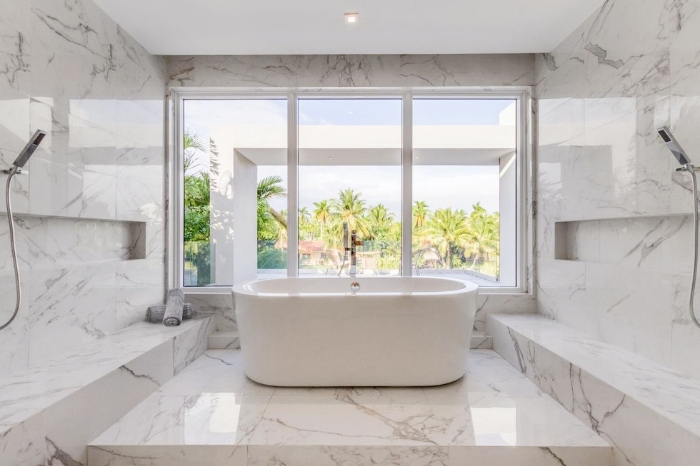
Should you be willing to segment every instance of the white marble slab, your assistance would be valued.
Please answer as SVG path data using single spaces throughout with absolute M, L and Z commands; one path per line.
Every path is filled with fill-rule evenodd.
M 207 342 L 202 329 L 211 328 L 211 317 L 201 320 L 185 321 L 180 327 L 166 327 L 161 325 L 142 323 L 100 340 L 39 368 L 17 372 L 0 380 L 0 397 L 3 401 L 0 411 L 0 459 L 7 457 L 8 462 L 0 461 L 2 465 L 55 464 L 50 461 L 33 461 L 28 458 L 51 458 L 63 464 L 78 466 L 87 464 L 86 445 L 119 418 L 171 379 L 175 372 L 175 351 L 193 355 Z M 202 340 L 196 340 L 190 334 L 201 336 Z M 187 364 L 188 360 L 184 359 L 177 364 Z
M 536 58 L 536 92 L 538 112 L 537 191 L 536 287 L 538 312 L 607 343 L 611 343 L 693 377 L 700 377 L 700 358 L 694 357 L 700 349 L 700 331 L 689 318 L 687 306 L 692 260 L 692 196 L 688 174 L 673 172 L 678 165 L 656 132 L 659 127 L 668 126 L 693 159 L 693 153 L 700 143 L 700 88 L 700 6 L 698 1 L 610 0 L 603 3 L 552 51 Z M 579 224 L 573 265 L 554 259 L 554 222 L 589 220 L 591 225 Z
M 545 392 L 607 440 L 615 447 L 616 461 L 637 466 L 649 466 L 661 464 L 688 465 L 695 464 L 700 451 L 700 381 L 684 376 L 633 353 L 593 339 L 560 323 L 537 316 L 495 315 L 490 318 L 489 331 L 494 338 L 494 348 Z
M 431 388 L 278 388 L 259 385 L 246 378 L 240 350 L 209 350 L 92 442 L 89 457 L 98 466 L 120 459 L 118 464 L 141 465 L 147 456 L 156 465 L 168 464 L 166 457 L 159 457 L 164 445 L 171 446 L 191 461 L 187 449 L 207 445 L 213 453 L 224 455 L 233 447 L 247 447 L 247 464 L 325 465 L 350 464 L 400 464 L 437 465 L 462 464 L 462 459 L 485 447 L 504 448 L 512 452 L 507 457 L 514 462 L 521 447 L 527 450 L 526 458 L 555 458 L 546 450 L 553 447 L 559 458 L 572 458 L 572 465 L 585 464 L 573 458 L 587 459 L 601 465 L 611 465 L 612 451 L 609 445 L 529 381 L 506 361 L 490 350 L 472 350 L 467 377 L 452 384 Z M 490 455 L 486 453 L 476 457 L 488 459 Z M 468 452 L 452 449 L 464 447 Z
M 27 165 L 28 174 L 13 179 L 12 194 L 15 213 L 47 216 L 29 219 L 23 216 L 17 223 L 18 255 L 23 275 L 25 304 L 18 320 L 5 330 L 0 341 L 0 377 L 31 367 L 43 366 L 45 362 L 80 346 L 116 332 L 135 322 L 134 314 L 144 315 L 147 306 L 163 299 L 164 239 L 161 229 L 148 227 L 146 234 L 151 240 L 147 260 L 130 269 L 150 269 L 157 280 L 147 293 L 116 278 L 115 263 L 125 259 L 132 244 L 126 244 L 123 229 L 115 228 L 114 223 L 78 220 L 74 218 L 119 221 L 163 217 L 165 201 L 163 194 L 164 141 L 163 104 L 165 85 L 165 58 L 152 56 L 90 0 L 53 1 L 49 0 L 3 0 L 0 17 L 0 167 L 7 168 L 35 130 L 42 129 L 48 133 Z M 8 248 L 0 248 L 0 276 L 13 273 Z M 150 153 L 148 160 L 129 160 L 129 167 L 118 157 L 134 149 Z M 2 321 L 12 306 L 8 299 L 0 309 Z M 0 222 L 0 239 L 7 240 L 6 221 Z M 2 189 L 0 211 L 6 210 Z M 11 296 L 12 290 L 1 289 L 2 296 Z

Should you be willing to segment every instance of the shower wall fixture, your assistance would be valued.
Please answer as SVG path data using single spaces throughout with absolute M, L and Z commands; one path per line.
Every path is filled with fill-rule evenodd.
M 693 201 L 694 239 L 694 251 L 693 268 L 689 298 L 689 312 L 692 320 L 700 329 L 700 322 L 695 314 L 694 307 L 694 298 L 697 275 L 699 247 L 698 200 L 698 186 L 696 172 L 699 169 L 693 165 L 686 153 L 674 137 L 668 128 L 664 126 L 657 131 L 663 140 L 680 165 L 675 171 L 684 171 L 689 173 L 692 181 Z
M 14 311 L 9 320 L 0 326 L 1 330 L 9 326 L 16 317 L 21 303 L 21 279 L 19 270 L 17 257 L 13 215 L 11 201 L 11 182 L 13 177 L 17 174 L 23 174 L 22 169 L 28 161 L 46 135 L 43 130 L 37 130 L 22 150 L 10 169 L 2 171 L 8 175 L 6 186 L 6 205 L 8 220 L 10 244 L 14 270 L 16 293 L 16 298 Z

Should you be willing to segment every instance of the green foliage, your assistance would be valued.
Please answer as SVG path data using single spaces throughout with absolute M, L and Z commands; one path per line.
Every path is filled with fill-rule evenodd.
M 287 257 L 285 252 L 274 248 L 275 247 L 265 247 L 258 251 L 257 264 L 258 269 L 283 269 L 287 267 Z
M 212 283 L 211 278 L 211 245 L 209 241 L 186 241 L 184 245 L 185 266 L 185 270 L 189 270 L 196 274 L 196 283 L 187 283 L 187 286 L 206 286 Z
M 258 240 L 262 241 L 279 240 L 282 230 L 286 230 L 286 216 L 276 211 L 271 207 L 269 201 L 275 198 L 281 198 L 286 196 L 286 192 L 281 185 L 283 179 L 278 176 L 269 176 L 259 181 L 257 185 L 257 224 Z M 286 231 L 284 234 L 286 239 Z

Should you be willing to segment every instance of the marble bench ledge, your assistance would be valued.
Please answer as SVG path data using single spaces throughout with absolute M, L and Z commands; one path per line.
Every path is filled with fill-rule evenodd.
M 588 336 L 561 323 L 536 315 L 515 315 L 495 314 L 488 317 L 487 332 L 492 336 L 495 350 L 536 384 L 615 447 L 620 462 L 637 466 L 662 464 L 695 465 L 700 451 L 700 380 L 683 375 L 636 354 Z
M 2 461 L 32 452 L 39 456 L 24 458 L 25 464 L 51 464 L 40 461 L 57 454 L 72 458 L 77 466 L 84 463 L 86 444 L 101 432 L 206 351 L 208 336 L 213 330 L 212 318 L 184 321 L 181 326 L 173 327 L 144 323 L 135 324 L 119 332 L 77 349 L 40 367 L 19 371 L 0 378 L 0 465 L 16 464 Z

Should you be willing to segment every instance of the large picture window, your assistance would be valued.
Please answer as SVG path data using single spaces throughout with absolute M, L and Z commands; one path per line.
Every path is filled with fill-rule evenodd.
M 357 249 L 357 273 L 361 276 L 383 277 L 410 275 L 451 277 L 474 282 L 490 289 L 522 289 L 522 120 L 522 97 L 518 94 L 507 95 L 405 92 L 307 92 L 300 90 L 288 93 L 212 95 L 183 94 L 178 97 L 178 153 L 173 170 L 179 185 L 175 193 L 175 278 L 184 287 L 215 289 L 248 280 L 290 276 L 346 276 L 349 270 L 343 246 L 343 223 L 356 232 L 363 244 Z

